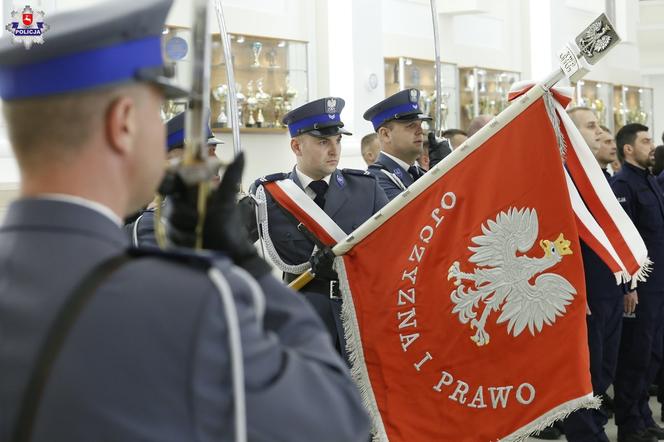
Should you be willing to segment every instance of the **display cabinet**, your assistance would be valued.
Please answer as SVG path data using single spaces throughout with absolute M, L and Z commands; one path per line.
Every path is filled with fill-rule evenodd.
M 240 112 L 240 126 L 243 131 L 263 132 L 286 131 L 281 122 L 284 115 L 293 108 L 305 103 L 308 99 L 307 42 L 234 34 L 230 34 L 231 48 L 236 86 L 237 100 Z M 211 123 L 213 128 L 223 130 L 230 127 L 230 103 L 228 99 L 228 82 L 223 48 L 219 33 L 212 36 L 210 88 Z M 179 83 L 189 84 L 188 77 L 190 69 L 188 49 L 191 37 L 190 29 L 169 27 L 165 31 L 163 38 L 165 58 L 174 63 Z M 179 102 L 170 102 L 165 105 L 164 112 L 165 116 L 182 109 L 183 104 Z
M 403 57 L 393 57 L 384 59 L 386 97 L 408 88 L 416 88 L 420 90 L 420 107 L 424 113 L 434 117 L 436 94 L 435 76 L 436 66 L 434 61 Z M 459 122 L 458 107 L 458 70 L 455 64 L 441 62 L 441 93 L 442 97 L 441 104 L 442 125 L 445 129 L 458 127 Z M 428 130 L 431 125 L 427 123 L 422 125 Z
M 614 127 L 613 108 L 611 104 L 613 100 L 613 85 L 610 83 L 598 82 L 590 80 L 580 80 L 575 85 L 575 94 L 571 106 L 582 106 L 592 109 L 595 113 L 599 123 L 613 131 Z
M 513 83 L 520 80 L 520 73 L 516 72 L 496 70 L 478 67 L 465 67 L 459 69 L 460 85 L 460 97 L 461 129 L 466 129 L 473 118 L 480 115 L 496 115 L 508 106 L 508 93 Z
M 653 89 L 638 86 L 616 85 L 613 89 L 613 112 L 616 131 L 626 124 L 633 123 L 639 123 L 652 128 L 653 124 Z

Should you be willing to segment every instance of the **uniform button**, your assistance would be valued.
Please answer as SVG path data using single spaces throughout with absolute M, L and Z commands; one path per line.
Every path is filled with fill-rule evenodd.
M 285 236 L 289 238 L 293 235 L 289 232 L 286 232 L 286 235 Z

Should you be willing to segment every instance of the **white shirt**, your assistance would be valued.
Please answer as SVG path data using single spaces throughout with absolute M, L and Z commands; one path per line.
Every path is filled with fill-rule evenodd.
M 383 151 L 382 153 L 384 154 L 395 162 L 406 171 L 408 171 L 409 167 L 410 167 L 415 164 L 414 163 L 411 165 L 407 164 L 407 163 L 400 159 Z
M 119 227 L 122 227 L 124 223 L 121 218 L 116 215 L 111 209 L 104 205 L 94 201 L 72 195 L 64 194 L 50 193 L 48 194 L 41 194 L 36 197 L 37 199 L 41 199 L 66 202 L 85 207 L 95 211 L 106 217 Z
M 310 182 L 316 181 L 309 177 L 299 170 L 299 169 L 296 165 L 295 170 L 298 178 L 305 192 L 311 199 L 315 199 L 316 194 L 309 186 Z M 331 175 L 328 175 L 321 180 L 326 182 L 329 186 Z

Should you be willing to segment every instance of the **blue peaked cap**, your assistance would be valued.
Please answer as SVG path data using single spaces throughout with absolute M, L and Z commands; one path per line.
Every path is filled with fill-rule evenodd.
M 423 113 L 418 104 L 420 93 L 418 89 L 405 89 L 387 98 L 368 109 L 363 116 L 364 119 L 370 121 L 376 131 L 385 123 L 392 120 L 408 121 L 413 120 L 431 120 L 431 117 Z
M 183 146 L 185 141 L 185 125 L 186 111 L 180 113 L 168 120 L 166 124 L 167 130 L 167 144 L 166 149 L 169 151 Z M 208 122 L 207 127 L 207 144 L 223 144 L 223 142 L 215 137 Z
M 291 111 L 284 116 L 282 122 L 288 127 L 291 137 L 306 133 L 316 137 L 325 137 L 340 134 L 352 135 L 351 133 L 343 129 L 344 124 L 340 118 L 340 114 L 345 105 L 345 101 L 341 98 L 337 97 L 326 97 L 305 104 Z
M 167 97 L 185 96 L 187 92 L 172 83 L 173 69 L 164 65 L 161 46 L 162 29 L 173 0 L 116 0 L 85 8 L 44 17 L 44 21 L 49 27 L 42 44 L 35 44 L 28 50 L 21 44 L 14 43 L 9 33 L 0 39 L 0 98 L 7 101 L 41 97 L 91 90 L 100 87 L 137 81 L 153 83 L 162 89 Z

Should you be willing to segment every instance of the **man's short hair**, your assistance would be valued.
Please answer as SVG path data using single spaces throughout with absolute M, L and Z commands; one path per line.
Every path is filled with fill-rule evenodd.
M 364 136 L 361 140 L 361 153 L 364 154 L 370 146 L 373 141 L 377 139 L 378 135 L 375 131 Z
M 104 129 L 95 125 L 95 120 L 101 121 L 108 105 L 120 95 L 128 86 L 118 86 L 97 89 L 90 91 L 57 95 L 48 97 L 7 101 L 3 103 L 3 113 L 7 123 L 9 139 L 20 166 L 26 166 L 41 161 L 48 162 L 60 158 L 64 160 L 77 152 L 80 147 L 89 139 L 96 130 Z
M 594 110 L 586 106 L 576 106 L 567 110 L 567 113 L 577 126 L 578 126 L 578 124 L 575 116 L 578 112 L 583 111 L 588 111 L 594 114 L 596 114 Z
M 600 128 L 605 132 L 609 134 L 612 134 L 612 132 L 607 126 L 601 125 L 600 124 Z
M 633 145 L 636 139 L 638 132 L 646 132 L 650 129 L 648 127 L 638 123 L 632 123 L 624 126 L 617 132 L 616 137 L 617 152 L 620 160 L 624 162 L 624 146 L 628 144 Z
M 445 138 L 451 139 L 454 136 L 459 135 L 468 136 L 466 132 L 460 129 L 456 129 L 452 128 L 453 129 L 448 129 L 442 132 L 441 136 Z

